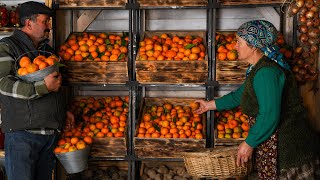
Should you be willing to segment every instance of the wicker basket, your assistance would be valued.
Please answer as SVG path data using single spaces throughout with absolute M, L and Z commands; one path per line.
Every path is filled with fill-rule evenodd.
M 236 157 L 238 146 L 234 146 L 230 147 L 220 147 L 212 149 L 207 149 L 202 152 L 187 152 L 183 154 L 185 165 L 188 172 L 192 176 L 198 178 L 225 178 L 240 177 L 248 175 L 252 169 L 252 161 L 250 161 L 243 166 L 238 167 L 236 164 Z

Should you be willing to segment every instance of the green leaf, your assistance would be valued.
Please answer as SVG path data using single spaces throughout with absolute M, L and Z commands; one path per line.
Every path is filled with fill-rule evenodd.
M 164 108 L 164 113 L 166 114 L 170 112 L 168 109 Z
M 153 123 L 153 127 L 159 132 L 161 131 L 160 127 L 158 125 L 154 124 Z
M 197 46 L 194 44 L 189 44 L 184 47 L 186 49 L 192 49 L 190 48 Z
M 198 122 L 195 122 L 194 129 L 196 129 L 197 128 Z
M 123 53 L 121 53 L 118 58 L 118 60 L 120 60 L 124 58 L 125 56 L 125 54 Z
M 107 45 L 111 44 L 110 40 L 108 39 L 106 39 L 105 42 Z
M 59 62 L 58 62 L 53 63 L 58 65 L 58 67 L 65 67 L 66 65 Z
M 151 121 L 155 120 L 156 118 L 157 120 L 157 116 L 151 116 Z
M 126 46 L 127 45 L 127 41 L 122 37 L 121 42 L 121 46 Z
M 88 117 L 89 116 L 92 116 L 95 112 L 95 110 L 91 109 L 87 112 Z
M 173 122 L 176 123 L 177 121 L 177 119 L 175 115 L 173 118 Z
M 108 127 L 109 131 L 113 130 L 112 129 L 112 126 L 110 124 Z
M 123 107 L 126 108 L 124 107 L 129 107 L 129 104 L 127 103 L 123 103 Z

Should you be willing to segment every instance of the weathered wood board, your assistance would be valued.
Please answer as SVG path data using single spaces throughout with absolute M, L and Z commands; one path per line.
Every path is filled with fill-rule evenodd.
M 138 0 L 140 7 L 157 6 L 157 7 L 162 6 L 166 7 L 167 6 L 182 6 L 187 7 L 185 6 L 195 7 L 200 6 L 198 7 L 203 7 L 208 5 L 208 1 L 206 0 Z
M 138 60 L 139 56 L 138 52 L 136 63 L 136 77 L 140 84 L 160 84 L 164 83 L 177 84 L 189 83 L 196 84 L 205 84 L 207 80 L 208 76 L 208 57 L 206 56 L 204 60 L 197 60 L 179 61 L 171 60 L 159 61 L 155 60 L 155 61 L 148 60 L 144 61 Z M 144 37 L 152 37 L 154 34 L 159 36 L 164 33 L 165 33 L 172 37 L 172 36 L 176 35 L 182 37 L 189 35 L 200 37 L 204 38 L 204 45 L 206 45 L 205 41 L 206 37 L 205 32 L 199 31 L 191 31 L 187 32 L 171 31 L 167 32 L 159 31 L 149 31 L 144 33 Z
M 135 153 L 138 158 L 179 158 L 183 159 L 182 152 L 189 152 L 189 151 L 193 152 L 205 148 L 206 144 L 206 139 L 179 138 L 144 138 L 134 137 L 134 147 Z M 138 128 L 144 113 L 146 112 L 146 106 L 155 105 L 162 105 L 167 102 L 176 105 L 180 105 L 184 106 L 189 105 L 189 103 L 194 101 L 196 99 L 174 98 L 144 98 L 143 104 L 140 110 L 139 116 L 139 120 L 136 126 L 136 131 L 135 135 L 136 137 L 138 132 L 137 130 Z M 206 119 L 205 116 L 202 116 L 203 132 L 203 137 L 205 137 L 205 123 Z
M 127 62 L 101 62 L 93 61 L 73 62 L 70 61 L 65 63 L 66 67 L 64 73 L 63 72 L 64 79 L 67 83 L 82 84 L 125 84 L 128 80 L 128 71 Z
M 90 156 L 95 157 L 125 157 L 127 154 L 127 149 L 126 138 L 124 137 L 105 137 L 103 138 L 93 138 L 93 143 L 90 152 Z
M 224 5 L 236 5 L 253 4 L 282 4 L 283 2 L 283 0 L 218 0 L 218 2 Z
M 216 61 L 216 80 L 221 84 L 242 84 L 245 80 L 246 76 L 245 76 L 247 68 L 248 68 L 249 64 L 243 61 Z
M 127 0 L 59 0 L 59 4 L 60 8 L 66 7 L 64 8 L 77 7 L 114 7 L 112 8 L 121 7 L 125 7 L 125 5 L 127 2 Z

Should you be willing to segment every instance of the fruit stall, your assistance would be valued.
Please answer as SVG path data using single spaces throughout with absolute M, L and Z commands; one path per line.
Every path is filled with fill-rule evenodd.
M 224 111 L 212 111 L 199 115 L 192 113 L 198 106 L 193 100 L 198 99 L 212 100 L 237 89 L 245 79 L 245 73 L 249 65 L 237 59 L 235 32 L 242 23 L 255 19 L 267 20 L 273 23 L 280 33 L 276 42 L 295 74 L 305 105 L 308 109 L 311 122 L 320 133 L 320 114 L 319 71 L 319 0 L 299 0 L 290 2 L 279 0 L 179 0 L 175 1 L 167 0 L 152 1 L 148 0 L 99 0 L 91 1 L 69 0 L 46 0 L 46 4 L 57 12 L 52 21 L 52 43 L 65 66 L 62 70 L 64 82 L 63 89 L 69 96 L 69 110 L 76 114 L 76 127 L 66 126 L 62 132 L 55 149 L 56 154 L 80 151 L 90 147 L 88 158 L 88 167 L 84 172 L 69 173 L 59 161 L 54 173 L 55 179 L 98 179 L 108 178 L 113 179 L 192 179 L 185 166 L 183 153 L 238 145 L 246 139 L 249 130 L 248 116 L 242 112 L 241 107 Z M 10 29 L 18 27 L 14 20 L 14 8 L 6 10 L 0 4 L 0 11 L 10 15 L 11 19 L 1 16 L 0 21 L 0 34 L 8 35 Z M 23 63 L 19 66 L 23 68 Z

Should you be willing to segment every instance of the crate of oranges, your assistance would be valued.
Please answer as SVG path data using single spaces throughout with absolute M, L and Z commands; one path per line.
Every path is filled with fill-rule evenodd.
M 136 60 L 136 72 L 138 81 L 143 84 L 159 84 L 163 83 L 174 84 L 190 83 L 195 84 L 203 84 L 207 81 L 208 73 L 208 62 L 205 37 L 205 32 L 200 31 L 186 32 L 172 31 L 168 32 L 154 31 L 149 31 L 144 34 L 142 39 L 139 43 L 139 48 Z
M 222 112 L 216 111 L 215 114 L 215 145 L 234 145 L 239 144 L 245 140 L 245 139 L 248 135 L 249 127 L 248 120 L 248 116 L 242 112 L 240 107 L 230 110 L 220 111 Z
M 140 109 L 139 117 L 139 121 L 136 126 L 134 141 L 134 147 L 136 155 L 140 158 L 182 158 L 182 152 L 198 150 L 205 147 L 206 143 L 205 134 L 205 114 L 194 114 L 193 111 L 199 107 L 199 103 L 194 103 L 195 99 L 173 98 L 144 98 L 143 105 Z
M 68 83 L 81 84 L 125 84 L 128 79 L 128 69 L 127 65 L 128 55 L 128 33 L 90 33 L 84 32 L 82 33 L 74 33 L 70 34 L 65 43 L 61 45 L 58 52 L 66 64 L 66 70 L 64 73 L 65 79 Z
M 122 97 L 116 96 L 110 97 L 104 97 L 100 96 L 92 97 L 83 96 L 79 97 L 75 97 L 70 107 L 70 111 L 74 113 L 75 116 L 78 121 L 82 122 L 81 126 L 65 131 L 61 134 L 66 138 L 79 137 L 91 137 L 93 142 L 91 148 L 91 156 L 98 157 L 122 157 L 126 156 L 127 152 L 126 141 L 126 137 L 128 118 L 129 96 Z
M 245 76 L 246 68 L 247 70 L 249 64 L 243 61 L 239 61 L 237 52 L 235 48 L 237 42 L 235 32 L 217 32 L 216 35 L 215 39 L 216 61 L 216 76 L 217 82 L 218 80 L 220 84 L 240 84 L 245 80 Z

